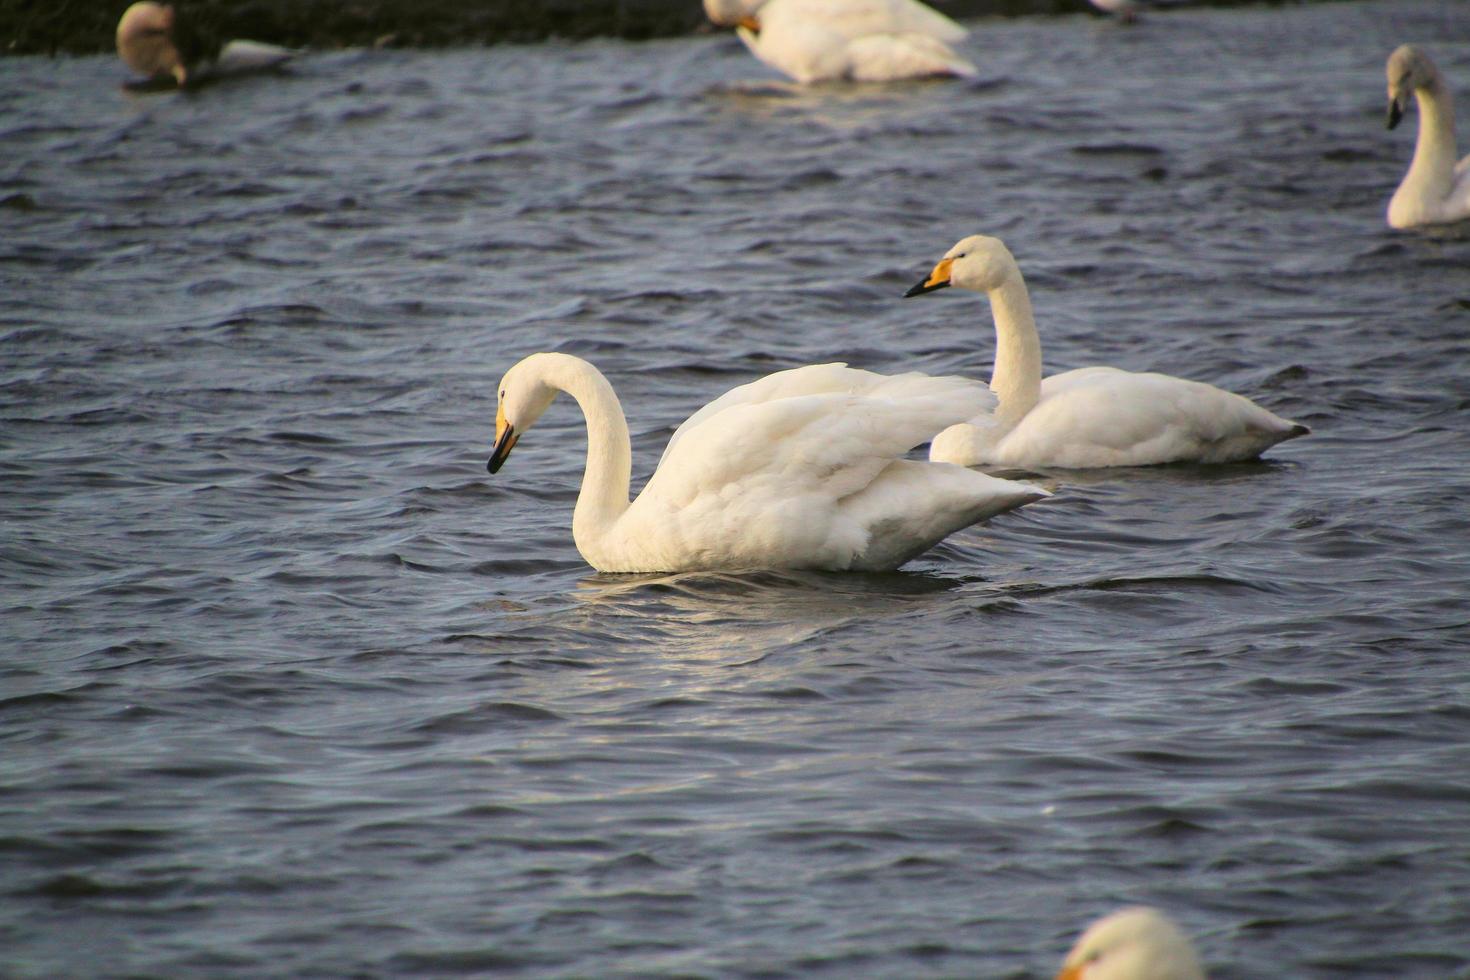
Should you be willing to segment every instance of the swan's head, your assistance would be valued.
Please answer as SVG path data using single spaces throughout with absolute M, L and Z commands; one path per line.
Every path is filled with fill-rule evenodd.
M 1113 913 L 1095 922 L 1087 929 L 1067 956 L 1057 980 L 1204 980 L 1204 976 L 1191 943 L 1175 924 L 1156 909 L 1134 906 Z
M 957 287 L 984 292 L 996 289 L 1018 274 L 1018 267 L 1009 250 L 999 239 L 981 235 L 974 235 L 964 239 L 951 248 L 935 267 L 928 277 L 908 290 L 904 296 L 911 297 L 952 285 Z
M 117 26 L 116 41 L 119 56 L 130 69 L 151 78 L 171 75 L 181 87 L 187 79 L 187 70 L 173 40 L 175 12 L 173 7 L 146 0 L 130 6 L 124 13 Z
M 544 379 L 546 354 L 534 354 L 520 361 L 503 376 L 499 386 L 494 448 L 487 464 L 487 471 L 496 474 L 523 433 L 537 421 L 555 399 L 558 389 L 547 384 Z
M 1388 105 L 1387 128 L 1393 129 L 1403 117 L 1416 90 L 1436 88 L 1440 82 L 1440 76 L 1433 62 L 1421 51 L 1412 45 L 1406 44 L 1396 49 L 1389 57 L 1386 66 Z
M 759 24 L 755 14 L 766 0 L 703 0 L 704 10 L 710 21 L 721 27 L 730 27 L 743 26 L 749 29 L 759 31 Z

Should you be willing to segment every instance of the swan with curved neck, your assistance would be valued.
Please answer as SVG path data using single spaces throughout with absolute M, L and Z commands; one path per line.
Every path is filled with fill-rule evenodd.
M 1411 45 L 1402 45 L 1391 54 L 1386 65 L 1389 104 L 1386 127 L 1394 129 L 1406 113 L 1411 96 L 1418 104 L 1420 119 L 1414 156 L 1406 174 L 1390 201 L 1387 213 L 1388 225 L 1398 229 L 1470 219 L 1470 156 L 1457 160 L 1451 91 L 1433 62 L 1423 52 Z
M 915 0 L 704 0 L 705 13 L 715 25 L 734 28 L 744 44 L 757 58 L 803 84 L 829 80 L 882 81 L 945 75 L 972 77 L 977 69 L 949 46 L 966 38 L 967 31 L 944 15 Z
M 226 25 L 201 23 L 197 8 L 181 13 L 173 5 L 140 0 L 126 9 L 117 26 L 116 45 L 120 57 L 128 67 L 151 80 L 172 80 L 180 87 L 197 84 L 208 78 L 265 69 L 279 65 L 295 56 L 295 50 L 257 41 L 231 40 L 219 31 L 228 29 Z M 217 16 L 221 16 L 215 7 L 208 9 Z
M 1086 367 L 1043 378 L 1041 346 L 1028 293 L 1015 259 L 1000 240 L 976 234 L 954 245 L 928 277 L 906 292 L 909 297 L 950 286 L 983 292 L 990 298 L 996 336 L 996 352 L 990 386 L 1000 401 L 997 413 L 948 428 L 932 441 L 930 459 L 969 465 L 981 464 L 1026 467 L 1084 468 L 1147 465 L 1177 462 L 1228 462 L 1253 458 L 1277 442 L 1307 434 L 1307 428 L 1279 417 L 1243 397 L 1206 384 L 1155 373 L 1134 373 L 1110 367 Z
M 777 373 L 728 393 L 680 427 L 642 493 L 630 502 L 631 444 L 622 406 L 607 379 L 587 361 L 561 353 L 536 353 L 507 371 L 499 389 L 495 446 L 486 468 L 496 474 L 523 435 L 563 391 L 581 407 L 587 426 L 587 465 L 573 517 L 573 539 L 584 560 L 602 572 L 667 572 L 706 569 L 777 569 L 886 570 L 896 568 L 957 530 L 1048 495 L 1041 489 L 948 465 L 902 458 L 945 426 L 993 406 L 993 396 L 978 382 L 913 374 L 888 377 L 829 363 Z
M 1066 958 L 1056 980 L 1206 980 L 1190 940 L 1175 924 L 1155 908 L 1134 907 L 1120 910 L 1096 921 L 1085 931 Z

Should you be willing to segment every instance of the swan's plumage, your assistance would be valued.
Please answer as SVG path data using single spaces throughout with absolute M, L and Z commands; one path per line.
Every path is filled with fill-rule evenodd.
M 905 375 L 890 379 L 832 364 L 776 374 L 723 397 L 680 427 L 642 493 L 629 503 L 630 453 L 626 423 L 610 384 L 589 364 L 566 354 L 535 354 L 513 367 L 502 381 L 493 472 L 559 390 L 576 397 L 588 420 L 588 467 L 573 523 L 574 540 L 585 559 L 600 571 L 619 572 L 773 568 L 894 569 L 954 531 L 1047 495 L 1034 486 L 989 478 L 957 467 L 902 458 L 907 452 L 970 411 L 985 411 L 992 402 L 984 387 L 958 379 Z M 840 383 L 844 372 L 852 383 L 846 391 Z
M 150 79 L 172 79 L 180 86 L 196 84 L 207 78 L 261 70 L 277 66 L 296 56 L 296 50 L 262 42 L 231 38 L 220 32 L 228 27 L 222 23 L 202 23 L 197 8 L 179 12 L 175 7 L 147 0 L 141 0 L 128 7 L 119 21 L 116 33 L 116 45 L 120 57 L 129 68 Z
M 1123 909 L 1097 920 L 1084 932 L 1066 958 L 1057 980 L 1206 980 L 1198 958 L 1188 938 L 1174 923 L 1155 908 L 1133 907 Z
M 1442 75 L 1426 54 L 1411 45 L 1402 45 L 1391 54 L 1386 65 L 1389 104 L 1387 126 L 1394 129 L 1407 110 L 1411 97 L 1417 102 L 1420 116 L 1415 152 L 1410 167 L 1388 204 L 1387 219 L 1390 226 L 1401 229 L 1424 225 L 1454 222 L 1470 218 L 1470 155 L 1457 161 L 1452 94 Z
M 975 67 L 949 47 L 968 36 L 964 28 L 916 0 L 705 0 L 706 15 L 716 24 L 735 27 L 743 43 L 759 59 L 803 84 L 826 80 L 889 81 L 898 79 L 942 75 L 974 76 Z
M 1203 383 L 1152 373 L 1134 373 L 1110 367 L 1086 367 L 1041 379 L 1041 349 L 1025 285 L 1013 256 L 998 239 L 972 235 L 954 246 L 926 280 L 909 291 L 909 296 L 950 285 L 985 292 L 991 297 L 998 347 L 991 386 L 1001 401 L 997 412 L 947 429 L 932 440 L 930 458 L 967 465 L 1080 468 L 1149 465 L 1174 462 L 1225 462 L 1253 458 L 1275 443 L 1308 433 L 1306 428 L 1279 417 L 1243 397 Z

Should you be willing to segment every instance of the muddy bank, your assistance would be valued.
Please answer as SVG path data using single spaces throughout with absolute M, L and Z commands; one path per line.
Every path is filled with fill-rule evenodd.
M 179 4 L 205 19 L 238 27 L 231 35 L 293 46 L 323 49 L 377 45 L 423 47 L 527 41 L 556 37 L 568 38 L 615 37 L 642 39 L 687 33 L 706 28 L 699 0 L 327 0 L 186 0 Z M 12 54 L 90 54 L 113 50 L 115 25 L 129 3 L 116 0 L 60 0 L 50 3 L 23 0 L 0 4 L 0 51 Z M 934 5 L 954 18 L 1074 13 L 1093 9 L 1083 0 L 941 0 Z M 1238 4 L 1241 0 L 1216 0 L 1212 5 Z

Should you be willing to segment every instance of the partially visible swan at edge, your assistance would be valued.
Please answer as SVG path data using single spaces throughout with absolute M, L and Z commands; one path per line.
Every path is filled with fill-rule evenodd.
M 1389 105 L 1386 126 L 1392 130 L 1402 118 L 1412 95 L 1418 102 L 1420 120 L 1415 152 L 1408 171 L 1388 204 L 1387 219 L 1389 226 L 1400 229 L 1428 224 L 1447 223 L 1470 218 L 1470 155 L 1457 161 L 1451 91 L 1433 62 L 1423 52 L 1408 44 L 1396 48 L 1386 63 Z
M 1066 958 L 1056 980 L 1206 980 L 1192 945 L 1182 931 L 1158 910 L 1146 907 L 1133 907 L 1120 910 L 1096 921 L 1085 931 Z
M 275 67 L 294 57 L 298 53 L 291 49 L 261 42 L 222 37 L 217 32 L 218 25 L 201 24 L 190 16 L 194 11 L 179 12 L 172 6 L 144 0 L 129 6 L 120 19 L 116 32 L 116 45 L 120 57 L 129 68 L 150 79 L 172 79 L 181 87 L 198 83 L 206 79 Z
M 1149 465 L 1176 462 L 1225 462 L 1251 459 L 1280 441 L 1308 434 L 1308 428 L 1279 417 L 1240 396 L 1206 384 L 1155 373 L 1138 373 L 1100 366 L 1079 368 L 1043 379 L 1041 347 L 1027 290 L 1015 259 L 999 239 L 978 235 L 963 239 L 948 252 L 929 276 L 905 293 L 910 297 L 952 285 L 989 294 L 996 334 L 996 351 L 990 387 L 1000 400 L 997 413 L 946 429 L 932 441 L 930 459 L 968 465 L 1079 468 Z
M 602 572 L 667 572 L 706 569 L 777 569 L 886 570 L 896 568 L 957 530 L 1049 495 L 1044 490 L 953 466 L 902 458 L 947 425 L 993 406 L 993 396 L 978 382 L 913 373 L 888 377 L 829 363 L 779 372 L 728 393 L 679 427 L 643 491 L 630 504 L 631 444 L 624 413 L 608 380 L 588 362 L 562 353 L 538 353 L 525 358 L 504 374 L 499 391 L 495 446 L 486 468 L 494 475 L 523 434 L 564 390 L 579 403 L 587 423 L 587 464 L 573 519 L 573 538 L 585 561 Z
M 967 37 L 965 28 L 916 0 L 703 0 L 707 17 L 718 26 L 735 27 L 739 38 L 757 58 L 803 84 L 826 80 L 887 81 L 908 78 L 947 75 L 973 77 L 976 67 L 949 47 Z

